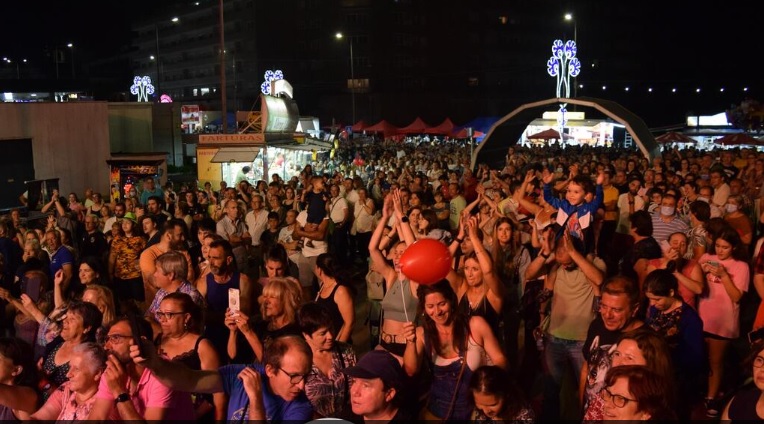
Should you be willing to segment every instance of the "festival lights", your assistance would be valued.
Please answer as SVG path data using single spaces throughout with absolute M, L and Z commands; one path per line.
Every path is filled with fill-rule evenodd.
M 263 94 L 270 95 L 272 94 L 271 91 L 272 82 L 278 80 L 284 79 L 283 71 L 279 70 L 267 70 L 264 75 L 265 80 L 261 85 L 261 91 Z
M 151 78 L 148 76 L 134 76 L 133 84 L 130 88 L 131 94 L 138 96 L 138 102 L 148 102 L 148 96 L 154 94 L 155 89 L 151 82 Z

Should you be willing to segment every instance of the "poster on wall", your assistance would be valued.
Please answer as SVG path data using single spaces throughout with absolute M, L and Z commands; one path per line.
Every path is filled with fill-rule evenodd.
M 196 126 L 201 126 L 201 118 L 200 107 L 197 105 L 181 105 L 181 125 L 182 129 L 192 131 L 194 130 Z

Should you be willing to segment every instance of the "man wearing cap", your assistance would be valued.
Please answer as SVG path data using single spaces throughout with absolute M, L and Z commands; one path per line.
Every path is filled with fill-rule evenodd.
M 276 339 L 266 348 L 262 364 L 241 365 L 237 364 L 223 366 L 216 370 L 192 370 L 180 363 L 167 360 L 159 356 L 151 343 L 144 340 L 140 348 L 134 345 L 130 347 L 130 355 L 136 364 L 146 367 L 165 385 L 170 389 L 196 393 L 211 393 L 224 392 L 228 397 L 227 420 L 239 422 L 249 421 L 290 422 L 299 423 L 309 421 L 313 415 L 312 407 L 304 392 L 305 378 L 310 374 L 312 365 L 312 351 L 302 336 L 284 336 Z
M 352 412 L 363 417 L 366 422 L 380 423 L 412 420 L 413 416 L 399 407 L 399 393 L 401 392 L 404 380 L 404 373 L 397 359 L 385 350 L 372 350 L 363 356 L 356 365 L 342 370 L 346 375 L 353 378 L 350 388 L 350 400 Z

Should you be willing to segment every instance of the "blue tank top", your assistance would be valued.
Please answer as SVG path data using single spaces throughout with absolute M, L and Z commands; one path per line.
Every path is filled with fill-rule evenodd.
M 414 322 L 416 318 L 418 303 L 418 299 L 411 293 L 410 282 L 407 278 L 402 281 L 397 279 L 386 293 L 381 303 L 384 315 L 383 318 L 401 322 L 405 322 L 409 321 Z
M 240 275 L 238 271 L 234 271 L 229 280 L 224 284 L 220 284 L 215 282 L 213 273 L 209 273 L 206 278 L 206 286 L 207 290 L 206 297 L 207 309 L 214 312 L 221 313 L 225 313 L 228 306 L 228 289 L 231 288 L 240 289 Z

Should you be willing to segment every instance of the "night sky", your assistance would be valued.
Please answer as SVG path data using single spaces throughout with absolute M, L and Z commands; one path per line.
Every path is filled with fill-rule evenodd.
M 560 20 L 566 5 L 570 5 L 577 22 L 579 54 L 585 65 L 579 80 L 592 90 L 608 83 L 611 91 L 631 85 L 633 93 L 648 86 L 667 87 L 674 85 L 701 86 L 707 95 L 724 87 L 727 92 L 725 99 L 740 101 L 747 96 L 758 97 L 762 88 L 760 47 L 764 38 L 764 26 L 759 21 L 764 14 L 764 2 L 735 0 L 713 3 L 709 7 L 703 3 L 673 0 L 652 0 L 636 2 L 629 8 L 623 1 L 617 11 L 609 8 L 607 0 L 550 1 L 533 0 L 532 6 L 539 8 L 539 21 L 548 20 L 538 28 L 554 28 L 548 21 Z M 79 51 L 93 58 L 107 53 L 129 40 L 129 15 L 141 14 L 144 7 L 154 7 L 165 0 L 116 1 L 112 0 L 77 0 L 36 2 L 28 1 L 12 2 L 13 15 L 6 15 L 0 30 L 0 56 L 33 57 L 44 49 L 74 43 Z M 549 52 L 539 52 L 541 73 Z M 449 1 L 430 1 L 438 7 L 448 7 Z M 599 68 L 595 70 L 586 67 L 595 60 Z M 625 44 L 612 43 L 617 39 L 631 40 Z M 730 91 L 740 92 L 739 99 L 729 95 Z M 744 85 L 752 88 L 748 93 L 741 92 Z M 603 93 L 588 92 L 589 96 L 599 95 L 603 97 Z M 550 40 L 563 34 L 550 34 Z M 513 1 L 506 1 L 510 10 Z

